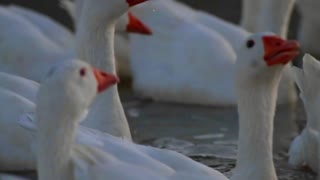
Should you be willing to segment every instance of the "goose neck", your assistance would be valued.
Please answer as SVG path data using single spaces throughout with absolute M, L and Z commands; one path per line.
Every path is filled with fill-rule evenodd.
M 112 73 L 116 73 L 114 54 L 114 37 L 115 27 L 114 23 L 110 23 L 106 25 L 104 24 L 100 24 L 90 23 L 86 23 L 80 22 L 76 33 L 77 49 L 78 57 L 83 60 L 96 67 L 108 72 Z
M 47 180 L 58 180 L 56 179 L 65 180 L 74 179 L 73 174 L 74 176 L 73 169 L 71 158 L 72 152 L 72 146 L 73 146 L 76 134 L 77 124 L 75 121 L 70 121 L 70 117 L 75 119 L 69 112 L 65 111 L 57 111 L 51 108 L 49 113 L 42 112 L 37 114 L 38 124 L 38 156 L 37 160 L 38 174 L 40 180 L 44 179 Z M 44 117 L 46 118 L 44 121 Z
M 265 0 L 261 5 L 260 11 L 261 10 L 262 11 L 258 19 L 258 25 L 257 32 L 268 31 L 274 32 L 284 38 L 286 38 L 287 37 L 290 20 L 290 19 L 293 9 L 295 2 L 295 0 L 280 0 L 282 1 L 276 0 Z
M 239 81 L 237 86 L 238 98 L 239 129 L 238 155 L 235 176 L 231 179 L 250 179 L 273 180 L 277 180 L 273 160 L 272 148 L 273 130 L 273 119 L 274 119 L 278 86 L 280 77 L 274 78 L 274 77 L 267 80 L 261 80 L 248 81 L 249 78 L 245 78 Z

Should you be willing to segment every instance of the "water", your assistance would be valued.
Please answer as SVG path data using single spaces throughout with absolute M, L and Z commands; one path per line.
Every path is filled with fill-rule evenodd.
M 167 103 L 159 103 L 146 100 L 142 101 L 134 98 L 130 92 L 124 92 L 122 97 L 129 122 L 135 142 L 152 146 L 174 150 L 189 156 L 198 161 L 225 173 L 229 178 L 232 173 L 231 169 L 234 168 L 237 150 L 238 124 L 238 119 L 236 107 L 210 107 L 191 105 L 186 105 Z M 301 131 L 305 121 L 305 116 L 301 102 L 296 106 L 290 107 L 283 105 L 277 107 L 274 129 L 274 151 L 275 157 L 274 159 L 278 176 L 282 180 L 310 180 L 315 179 L 315 175 L 310 171 L 294 169 L 287 164 L 287 151 L 292 139 Z

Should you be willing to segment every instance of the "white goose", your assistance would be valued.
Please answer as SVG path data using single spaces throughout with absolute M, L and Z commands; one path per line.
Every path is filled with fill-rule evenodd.
M 143 33 L 139 32 L 136 33 L 144 34 L 148 34 L 148 35 L 152 34 L 152 31 L 138 20 L 131 12 L 129 12 L 120 17 L 120 19 L 117 24 L 116 29 L 115 39 L 114 44 L 115 42 L 115 55 L 117 72 L 120 76 L 122 78 L 129 78 L 132 76 L 129 58 L 130 60 L 130 55 L 128 34 L 121 31 L 126 25 L 128 21 L 128 20 L 132 22 L 136 22 L 136 24 L 140 24 L 145 30 Z M 60 3 L 63 8 L 67 11 L 72 18 L 75 26 L 76 28 L 79 21 L 83 0 L 77 0 L 76 5 L 73 1 L 67 0 L 61 0 Z M 133 28 L 128 26 L 127 29 L 131 29 Z
M 61 25 L 53 20 L 46 16 L 31 10 L 17 6 L 12 5 L 7 7 L 3 6 L 0 7 L 0 24 L 2 24 L 0 39 L 2 40 L 0 43 L 0 65 L 1 63 L 0 71 L 18 75 L 39 82 L 55 62 L 64 60 L 75 56 L 74 53 L 75 44 L 74 35 Z M 129 32 L 150 33 L 150 29 L 149 29 L 136 19 L 128 19 L 128 16 L 124 16 L 120 18 L 117 24 L 117 31 L 123 32 Z
M 238 163 L 233 179 L 239 180 L 256 179 L 276 179 L 272 158 L 272 134 L 277 88 L 284 65 L 297 55 L 297 42 L 286 41 L 269 34 L 258 34 L 252 36 L 244 43 L 239 51 L 237 65 L 237 90 L 240 95 L 239 105 L 240 129 Z M 135 144 L 85 127 L 80 127 L 76 137 L 78 145 L 73 146 L 82 159 L 70 155 L 70 149 L 75 135 L 69 137 L 52 136 L 50 141 L 43 136 L 40 143 L 43 151 L 38 153 L 44 157 L 38 159 L 42 164 L 42 175 L 55 176 L 73 172 L 68 170 L 70 159 L 74 158 L 84 174 L 88 172 L 105 172 L 105 177 L 121 177 L 125 179 L 141 179 L 151 177 L 162 179 L 227 179 L 221 174 L 178 153 Z M 79 71 L 85 67 L 90 70 L 87 64 L 76 61 L 69 61 L 65 65 L 50 71 L 49 80 L 45 85 L 43 93 L 39 93 L 40 98 L 38 102 L 39 122 L 41 127 L 37 130 L 34 117 L 30 114 L 23 112 L 33 112 L 35 107 L 31 102 L 13 95 L 0 95 L 0 101 L 11 107 L 8 112 L 1 109 L 1 117 L 8 117 L 1 121 L 0 127 L 5 127 L 6 131 L 1 128 L 1 147 L 6 147 L 6 152 L 0 152 L 1 168 L 11 169 L 22 168 L 26 169 L 35 167 L 36 144 L 34 134 L 35 129 L 40 137 L 44 133 L 49 136 L 58 133 L 55 129 L 61 126 L 59 135 L 67 135 L 75 125 L 68 121 L 82 119 L 83 110 L 89 108 L 85 98 L 89 98 L 95 96 L 87 92 L 91 88 L 87 87 L 83 93 L 78 86 L 91 85 L 94 81 L 86 80 L 79 84 Z M 59 94 L 59 90 L 63 90 L 71 88 L 68 92 L 68 98 L 64 98 L 66 94 Z M 76 111 L 64 108 L 64 104 L 70 108 L 75 104 Z M 62 115 L 67 112 L 73 112 L 74 117 Z M 79 103 L 61 103 L 68 100 L 75 100 Z M 60 174 L 49 170 L 65 171 Z M 49 141 L 51 149 L 47 150 L 48 146 Z M 63 156 L 53 156 L 52 154 L 61 155 Z M 63 122 L 72 124 L 59 124 Z M 141 172 L 140 174 L 129 172 Z M 53 94 L 48 97 L 47 93 Z M 252 166 L 257 167 L 252 170 Z M 71 80 L 75 81 L 69 84 Z M 62 114 L 61 118 L 57 117 Z M 50 161 L 50 168 L 45 168 L 49 166 Z M 67 146 L 59 146 L 63 144 Z
M 255 33 L 263 31 L 270 31 L 275 33 L 285 38 L 287 37 L 289 24 L 290 23 L 290 19 L 293 9 L 296 0 L 280 0 L 282 1 L 274 0 L 242 0 L 242 11 L 241 24 L 244 28 L 250 32 Z
M 318 138 L 315 132 L 320 133 L 320 125 L 318 107 L 320 107 L 320 98 L 319 94 L 320 86 L 316 83 L 320 74 L 320 65 L 319 61 L 314 58 L 310 55 L 306 54 L 303 59 L 303 69 L 299 69 L 293 66 L 291 69 L 293 77 L 300 90 L 300 96 L 304 104 L 305 109 L 307 117 L 307 123 L 305 128 L 300 135 L 295 138 L 291 145 L 289 152 L 290 157 L 289 159 L 289 163 L 294 166 L 301 166 L 305 165 L 309 166 L 313 170 L 317 172 L 319 166 L 319 162 L 317 158 L 318 154 L 319 143 Z
M 103 1 L 97 0 L 97 2 L 86 1 L 83 5 L 83 12 L 81 17 L 77 34 L 77 48 L 82 58 L 104 68 L 110 68 L 114 73 L 113 32 L 115 25 L 114 21 L 128 10 L 130 5 L 134 5 L 144 1 L 138 0 L 131 0 L 127 2 L 123 1 Z M 30 32 L 29 36 L 19 34 L 23 40 L 27 38 L 29 45 L 30 46 L 36 49 L 38 48 L 42 51 L 36 54 L 32 53 L 26 48 L 13 47 L 24 52 L 20 52 L 29 57 L 37 58 L 35 62 L 30 63 L 31 58 L 21 59 L 17 52 L 8 54 L 13 56 L 12 59 L 8 58 L 0 59 L 2 66 L 0 66 L 0 70 L 12 73 L 13 70 L 18 74 L 31 79 L 41 79 L 57 61 L 63 54 L 56 46 L 49 41 L 46 42 L 51 44 L 52 46 L 57 48 L 57 53 L 44 44 L 44 41 L 37 42 L 34 37 L 40 34 L 33 32 L 37 30 L 30 26 L 30 31 L 28 31 L 26 22 L 22 21 L 23 22 L 12 24 L 19 26 L 15 28 L 21 29 L 22 28 L 20 23 L 25 23 L 24 32 Z M 85 125 L 98 129 L 116 136 L 122 137 L 127 139 L 131 139 L 131 136 L 129 128 L 119 97 L 116 87 L 114 87 L 109 92 L 103 93 L 97 102 L 92 106 L 94 106 L 88 117 L 89 120 L 85 122 Z M 9 13 L 7 16 L 2 16 L 7 22 L 11 19 L 19 21 L 18 17 Z M 12 51 L 12 45 L 18 43 L 13 41 L 13 44 L 2 44 L 9 47 L 7 48 Z M 29 69 L 24 66 L 21 66 L 21 63 L 31 66 L 33 67 Z M 111 10 L 102 9 L 102 7 L 107 7 Z M 6 48 L 0 48 L 0 51 L 5 51 Z M 0 23 L 5 22 L 4 20 L 0 19 Z M 141 24 L 137 23 L 138 27 L 141 28 Z M 8 37 L 11 33 L 7 31 Z M 9 12 L 3 11 L 4 14 Z M 97 23 L 93 23 L 96 19 Z M 51 56 L 47 57 L 49 53 Z M 10 62 L 6 61 L 10 59 Z
M 129 8 L 147 0 L 107 0 L 109 1 L 101 0 L 96 0 L 94 1 L 83 1 L 81 7 L 81 15 L 77 26 L 76 37 L 76 48 L 79 58 L 99 68 L 112 73 L 116 73 L 114 50 L 114 42 L 115 20 L 125 13 Z M 120 99 L 117 87 L 118 86 L 110 87 L 110 90 L 101 94 L 99 98 L 95 102 L 92 109 L 87 117 L 94 121 L 85 121 L 84 124 L 89 127 L 103 131 L 116 136 L 131 139 L 131 136 L 129 128 Z
M 233 77 L 234 71 L 234 64 L 236 60 L 235 49 L 249 34 L 242 29 L 215 17 L 191 9 L 171 0 L 156 0 L 131 9 L 135 14 L 152 29 L 154 33 L 152 37 L 146 37 L 135 35 L 130 35 L 130 62 L 133 75 L 133 85 L 136 92 L 140 96 L 162 101 L 203 104 L 208 105 L 235 105 L 237 101 L 235 90 Z M 278 103 L 288 103 L 296 101 L 296 96 L 293 84 L 286 77 L 280 87 Z M 142 54 L 140 49 L 146 50 Z M 160 77 L 163 81 L 158 81 Z M 206 83 L 210 80 L 211 84 Z
M 79 122 L 83 114 L 89 107 L 97 93 L 102 91 L 109 86 L 103 85 L 103 80 L 108 78 L 106 75 L 97 80 L 98 84 L 96 82 L 89 66 L 84 63 L 75 62 L 67 65 L 62 68 L 57 68 L 42 85 L 38 94 L 36 116 L 37 114 L 37 135 L 39 139 L 37 167 L 40 180 L 47 180 L 88 179 L 164 179 L 165 176 L 170 179 L 174 179 L 183 177 L 168 166 L 150 157 L 146 152 L 144 157 L 139 156 L 143 149 L 146 148 L 150 151 L 159 155 L 164 154 L 161 158 L 167 158 L 176 154 L 168 151 L 162 150 L 158 153 L 156 149 L 145 147 L 131 147 L 139 145 L 127 144 L 127 150 L 123 146 L 127 143 L 119 139 L 114 139 L 121 147 L 113 146 L 116 144 L 104 144 L 110 146 L 111 152 L 105 152 L 87 145 L 78 145 L 74 143 Z M 196 174 L 189 173 L 193 176 L 197 175 L 201 179 L 208 179 L 200 176 L 205 177 L 211 173 L 220 179 L 224 179 L 223 175 L 187 158 L 177 154 L 182 159 L 179 161 L 190 162 Z M 57 137 L 57 129 L 59 129 L 59 134 Z M 52 88 L 57 89 L 52 92 Z M 116 154 L 121 154 L 121 158 Z M 127 153 L 122 151 L 130 151 Z M 140 161 L 137 165 L 137 160 Z M 124 158 L 122 156 L 129 156 Z
M 26 20 L 30 22 L 36 27 L 49 39 L 53 42 L 54 42 L 59 46 L 69 49 L 70 48 L 74 48 L 74 36 L 72 32 L 68 29 L 51 18 L 45 15 L 30 9 L 19 6 L 14 5 L 10 5 L 6 8 L 14 13 L 15 13 L 26 19 Z

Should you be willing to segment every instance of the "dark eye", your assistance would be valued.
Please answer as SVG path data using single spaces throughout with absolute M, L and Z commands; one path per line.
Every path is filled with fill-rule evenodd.
M 252 48 L 255 44 L 256 43 L 252 40 L 248 40 L 246 46 L 247 44 L 247 48 Z
M 85 68 L 81 68 L 79 71 L 80 76 L 82 77 L 86 75 L 86 69 Z

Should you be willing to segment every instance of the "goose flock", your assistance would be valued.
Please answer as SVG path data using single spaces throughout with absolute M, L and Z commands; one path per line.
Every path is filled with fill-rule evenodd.
M 179 103 L 218 106 L 237 106 L 239 125 L 238 150 L 235 167 L 232 172 L 231 180 L 278 180 L 273 160 L 273 138 L 274 118 L 277 104 L 297 104 L 296 83 L 307 114 L 307 123 L 301 134 L 294 138 L 288 152 L 290 165 L 296 167 L 308 166 L 315 172 L 320 172 L 320 123 L 317 119 L 319 113 L 317 109 L 320 104 L 320 87 L 315 83 L 320 72 L 320 62 L 308 53 L 303 56 L 303 68 L 294 67 L 290 64 L 300 53 L 300 48 L 315 55 L 320 52 L 315 44 L 319 35 L 311 28 L 320 22 L 311 11 L 313 0 L 297 2 L 303 18 L 299 38 L 301 42 L 286 39 L 289 28 L 289 23 L 295 0 L 243 0 L 243 11 L 240 25 L 233 24 L 208 13 L 194 9 L 176 0 L 61 0 L 60 4 L 69 14 L 73 21 L 75 29 L 74 33 L 45 15 L 26 8 L 14 5 L 0 7 L 0 172 L 7 172 L 36 170 L 38 180 L 225 180 L 230 179 L 217 170 L 197 162 L 186 156 L 174 151 L 143 145 L 133 142 L 129 125 L 121 102 L 117 85 L 119 78 L 128 77 L 132 79 L 133 90 L 138 97 L 162 101 Z M 0 173 L 0 180 L 28 179 Z

